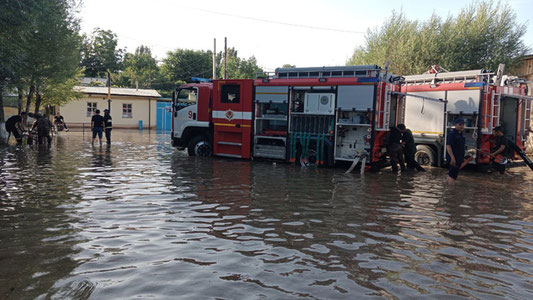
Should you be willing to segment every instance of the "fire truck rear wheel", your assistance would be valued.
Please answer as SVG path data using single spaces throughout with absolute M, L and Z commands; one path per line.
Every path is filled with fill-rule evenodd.
M 420 165 L 425 166 L 433 166 L 436 160 L 435 156 L 435 152 L 430 146 L 424 145 L 418 145 L 417 147 L 417 151 L 415 154 L 415 159 Z
M 197 136 L 193 138 L 189 141 L 188 148 L 188 154 L 191 156 L 209 157 L 212 153 L 212 148 L 211 144 L 206 136 Z

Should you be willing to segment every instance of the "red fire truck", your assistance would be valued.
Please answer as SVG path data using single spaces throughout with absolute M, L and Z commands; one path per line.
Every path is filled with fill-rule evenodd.
M 343 161 L 355 164 L 360 161 L 377 168 L 384 160 L 384 138 L 390 126 L 396 126 L 401 77 L 393 75 L 375 65 L 359 66 L 302 68 L 278 68 L 273 75 L 253 80 L 215 80 L 181 85 L 177 90 L 173 102 L 172 145 L 188 151 L 189 155 L 206 156 L 210 155 L 251 159 L 266 158 L 298 163 L 304 166 L 331 165 Z
M 526 160 L 521 150 L 525 149 L 525 144 L 529 133 L 532 98 L 527 96 L 527 87 L 524 81 L 514 77 L 502 76 L 503 64 L 497 74 L 483 70 L 474 70 L 454 72 L 440 72 L 434 67 L 435 72 L 420 75 L 406 76 L 401 90 L 405 98 L 401 100 L 400 121 L 412 130 L 417 146 L 416 158 L 419 163 L 427 165 L 445 165 L 445 149 L 447 133 L 453 127 L 453 123 L 456 118 L 461 117 L 465 120 L 465 128 L 464 132 L 467 148 L 475 157 L 471 164 L 484 165 L 490 162 L 491 135 L 495 126 L 503 126 L 506 137 L 514 148 L 514 155 L 519 154 Z M 430 97 L 442 101 L 425 101 L 423 97 Z

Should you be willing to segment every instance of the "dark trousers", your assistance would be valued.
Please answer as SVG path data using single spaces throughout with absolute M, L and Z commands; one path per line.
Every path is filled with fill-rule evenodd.
M 403 151 L 401 144 L 393 144 L 389 146 L 388 150 L 390 157 L 391 165 L 393 173 L 398 171 L 398 162 L 402 170 L 406 169 L 405 168 L 404 162 Z
M 38 131 L 38 141 L 39 145 L 42 145 L 45 138 L 47 139 L 48 146 L 49 145 L 50 145 L 52 140 L 51 135 L 50 137 L 49 131 Z
M 58 129 L 58 131 L 61 125 L 64 129 L 68 129 L 67 125 L 65 124 L 67 123 L 54 123 L 54 124 Z
M 105 129 L 105 135 L 107 143 L 111 143 L 111 130 L 113 129 Z
M 9 135 L 8 136 L 8 141 L 9 139 L 11 134 L 13 134 L 18 144 L 22 142 L 22 136 L 18 129 L 16 128 L 12 128 L 14 129 L 7 130 Z
M 415 159 L 415 152 L 406 150 L 404 150 L 405 160 L 408 168 L 415 168 L 418 170 L 424 169 L 420 166 L 420 165 Z
M 500 164 L 493 161 L 492 164 L 493 162 L 493 168 L 501 174 L 504 174 L 506 169 L 506 164 Z

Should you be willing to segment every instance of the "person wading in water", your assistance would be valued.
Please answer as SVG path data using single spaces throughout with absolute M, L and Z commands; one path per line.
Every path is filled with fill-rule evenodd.
M 92 136 L 92 140 L 91 145 L 94 146 L 94 142 L 96 138 L 97 134 L 98 135 L 100 146 L 102 146 L 102 137 L 104 125 L 104 118 L 100 115 L 100 111 L 101 110 L 97 109 L 95 111 L 95 115 L 92 116 L 91 120 Z
M 399 124 L 397 127 L 402 134 L 402 143 L 404 147 L 403 150 L 404 155 L 407 166 L 407 168 L 415 168 L 419 171 L 426 171 L 415 159 L 415 155 L 417 150 L 415 142 L 411 130 L 406 128 L 405 124 Z

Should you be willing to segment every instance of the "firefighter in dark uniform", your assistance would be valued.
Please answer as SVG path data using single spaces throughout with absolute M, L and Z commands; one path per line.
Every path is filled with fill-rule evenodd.
M 404 153 L 406 163 L 408 168 L 414 168 L 419 171 L 426 171 L 415 159 L 415 155 L 417 150 L 415 142 L 411 130 L 406 128 L 405 124 L 398 124 L 398 128 L 402 134 L 403 153 Z
M 505 174 L 506 167 L 506 163 L 500 163 L 497 161 L 508 157 L 510 153 L 509 149 L 510 149 L 508 142 L 504 135 L 503 128 L 500 126 L 493 128 L 493 136 L 492 138 L 495 145 L 490 154 L 492 162 L 493 168 L 501 174 Z
M 463 118 L 457 118 L 454 123 L 455 123 L 455 128 L 450 131 L 447 136 L 446 141 L 446 157 L 449 164 L 449 169 L 448 176 L 446 182 L 449 185 L 453 185 L 457 178 L 460 170 L 474 158 L 469 156 L 465 161 L 465 138 L 463 135 L 464 126 L 465 122 Z
M 392 170 L 393 174 L 398 172 L 398 168 L 397 164 L 399 163 L 402 171 L 405 171 L 406 167 L 405 169 L 403 154 L 403 150 L 401 142 L 402 135 L 400 131 L 397 127 L 390 127 L 390 130 L 388 134 L 387 149 L 388 153 L 389 153 Z

